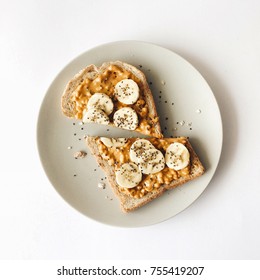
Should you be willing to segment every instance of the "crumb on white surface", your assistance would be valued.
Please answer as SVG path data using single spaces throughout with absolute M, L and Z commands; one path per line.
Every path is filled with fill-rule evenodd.
M 79 151 L 74 154 L 74 158 L 77 159 L 86 157 L 87 153 L 83 151 Z
M 103 189 L 105 189 L 105 183 L 101 182 L 98 183 L 98 188 Z

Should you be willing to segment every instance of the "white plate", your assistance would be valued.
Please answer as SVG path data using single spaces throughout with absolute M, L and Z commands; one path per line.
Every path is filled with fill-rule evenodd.
M 199 197 L 211 180 L 218 165 L 222 147 L 222 125 L 220 113 L 216 100 L 208 84 L 196 69 L 184 59 L 170 50 L 148 43 L 133 41 L 120 41 L 99 46 L 84 53 L 68 64 L 56 77 L 48 90 L 42 104 L 39 115 L 37 131 L 38 149 L 45 172 L 58 193 L 73 207 L 88 217 L 105 224 L 124 227 L 136 227 L 154 224 L 172 217 L 186 208 Z M 88 151 L 84 143 L 83 136 L 87 133 L 84 127 L 80 126 L 78 122 L 68 119 L 62 115 L 60 107 L 60 99 L 66 83 L 81 69 L 90 64 L 101 65 L 104 61 L 122 60 L 138 67 L 145 73 L 150 83 L 165 136 L 189 136 L 190 140 L 206 169 L 206 173 L 201 177 L 169 192 L 135 212 L 126 214 L 121 212 L 118 201 L 107 184 L 105 190 L 97 187 L 99 182 L 105 181 L 103 172 L 99 169 L 95 160 L 89 153 L 85 159 L 74 159 L 73 155 L 76 151 L 83 150 Z M 68 149 L 71 145 L 72 149 Z

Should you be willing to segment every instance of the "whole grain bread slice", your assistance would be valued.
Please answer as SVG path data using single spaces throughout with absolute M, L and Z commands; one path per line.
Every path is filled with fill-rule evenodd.
M 61 105 L 62 111 L 64 115 L 70 118 L 76 118 L 77 111 L 76 110 L 76 104 L 72 97 L 77 93 L 77 89 L 86 79 L 93 80 L 103 73 L 111 66 L 116 66 L 125 70 L 129 72 L 135 76 L 138 80 L 140 84 L 138 84 L 142 91 L 143 96 L 148 108 L 148 116 L 152 119 L 157 121 L 153 122 L 152 125 L 153 133 L 145 132 L 137 128 L 139 132 L 144 134 L 160 138 L 162 137 L 161 129 L 157 112 L 153 96 L 145 76 L 143 72 L 138 69 L 134 66 L 124 62 L 120 61 L 116 61 L 112 62 L 105 62 L 99 67 L 92 64 L 83 69 L 78 73 L 68 82 L 62 95 L 61 101 Z M 113 125 L 112 121 L 109 125 Z
M 189 151 L 190 155 L 190 171 L 188 175 L 179 178 L 169 183 L 171 184 L 163 184 L 158 188 L 148 193 L 144 196 L 140 198 L 135 198 L 128 195 L 120 191 L 116 182 L 115 169 L 115 165 L 109 165 L 108 161 L 104 160 L 98 149 L 98 141 L 99 137 L 87 137 L 86 140 L 87 145 L 96 159 L 101 168 L 103 169 L 110 184 L 115 194 L 119 199 L 121 205 L 121 209 L 125 212 L 129 212 L 135 210 L 148 203 L 160 196 L 167 190 L 169 190 L 179 186 L 200 176 L 204 173 L 205 170 L 199 158 L 195 152 L 188 139 L 184 137 L 176 138 L 176 140 L 181 139 L 185 139 L 185 145 Z

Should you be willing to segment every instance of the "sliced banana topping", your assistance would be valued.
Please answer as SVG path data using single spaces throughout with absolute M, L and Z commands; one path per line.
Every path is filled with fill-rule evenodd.
M 160 150 L 156 149 L 150 141 L 145 139 L 138 139 L 140 140 L 136 140 L 131 146 L 130 149 L 130 153 L 129 153 L 131 161 L 132 161 L 137 164 L 139 168 L 143 174 L 153 174 L 158 172 L 165 168 L 165 160 L 164 156 Z
M 104 145 L 110 148 L 114 146 L 113 145 L 112 138 L 102 137 L 100 137 L 100 139 Z
M 140 163 L 138 162 L 142 161 L 142 155 L 147 152 L 147 151 L 151 149 L 155 149 L 155 148 L 151 142 L 145 139 L 138 139 L 131 145 L 130 150 L 130 157 L 131 161 L 132 161 L 136 163 Z
M 175 142 L 176 143 L 173 143 L 167 148 L 165 156 L 166 164 L 169 168 L 171 168 L 175 170 L 180 170 L 184 168 L 189 164 L 190 156 L 188 149 L 183 144 Z
M 115 147 L 121 147 L 125 145 L 127 141 L 127 139 L 125 138 L 112 138 L 114 148 Z
M 95 108 L 103 110 L 107 115 L 110 115 L 112 113 L 114 106 L 112 101 L 110 97 L 107 95 L 103 93 L 96 93 L 92 95 L 88 101 L 87 105 L 87 109 Z
M 103 143 L 105 146 L 110 147 L 120 147 L 124 146 L 127 141 L 127 139 L 125 138 L 113 138 L 101 137 L 100 139 Z
M 126 104 L 133 104 L 138 100 L 139 96 L 139 88 L 136 82 L 131 79 L 124 79 L 117 83 L 115 87 L 115 95 L 120 102 Z
M 83 122 L 88 123 L 92 123 L 105 124 L 105 125 L 109 124 L 109 119 L 106 113 L 100 109 L 92 108 L 90 109 L 84 113 L 83 120 Z
M 117 127 L 129 130 L 134 130 L 137 128 L 138 124 L 138 118 L 137 114 L 134 109 L 133 109 L 130 107 L 124 107 L 116 111 L 113 117 L 113 120 L 116 127 L 117 125 Z
M 142 178 L 142 174 L 137 165 L 133 163 L 125 163 L 115 172 L 116 176 L 116 181 L 119 186 L 125 188 L 132 188 L 136 186 L 141 182 Z
M 153 148 L 155 149 L 150 149 L 145 152 L 141 155 L 141 161 L 137 164 L 139 168 L 143 174 L 153 174 L 158 172 L 165 168 L 165 160 L 164 156 L 160 150 Z

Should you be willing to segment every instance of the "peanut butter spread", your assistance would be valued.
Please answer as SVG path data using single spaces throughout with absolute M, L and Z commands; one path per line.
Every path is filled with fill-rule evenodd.
M 114 105 L 114 109 L 113 113 L 109 116 L 111 123 L 114 112 L 121 108 L 128 106 L 133 108 L 137 114 L 139 120 L 139 124 L 136 130 L 141 132 L 145 134 L 151 135 L 157 137 L 161 137 L 156 130 L 154 126 L 159 121 L 158 117 L 153 115 L 149 114 L 148 106 L 144 94 L 144 87 L 140 80 L 136 76 L 130 72 L 115 65 L 110 65 L 104 72 L 98 75 L 93 79 L 87 79 L 83 80 L 81 84 L 77 88 L 75 92 L 71 98 L 75 105 L 76 112 L 75 117 L 78 119 L 82 119 L 84 111 L 88 102 L 89 98 L 95 93 L 99 92 L 107 94 L 112 100 Z M 126 105 L 118 101 L 114 93 L 115 85 L 123 79 L 131 79 L 135 81 L 138 85 L 140 91 L 140 95 L 136 103 L 130 105 Z
M 136 198 L 140 198 L 150 192 L 155 190 L 164 184 L 170 184 L 173 180 L 177 180 L 178 178 L 183 177 L 189 175 L 191 171 L 190 164 L 188 166 L 182 169 L 177 171 L 166 166 L 159 172 L 152 174 L 147 175 L 143 174 L 142 180 L 139 185 L 133 188 L 123 188 L 119 187 L 120 191 L 132 197 Z M 97 141 L 99 153 L 102 158 L 107 161 L 110 166 L 114 166 L 115 170 L 119 168 L 124 163 L 130 162 L 129 152 L 131 146 L 136 139 L 129 138 L 123 147 L 109 147 L 105 146 L 99 138 Z M 163 139 L 153 138 L 149 138 L 149 141 L 159 150 L 164 154 L 168 146 L 174 142 L 178 142 L 184 145 L 187 143 L 186 139 L 181 137 L 182 138 L 167 138 Z

